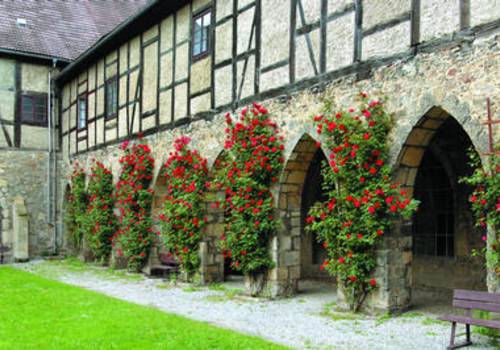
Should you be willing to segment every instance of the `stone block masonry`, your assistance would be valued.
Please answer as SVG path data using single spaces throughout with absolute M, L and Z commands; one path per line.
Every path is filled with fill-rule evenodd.
M 28 232 L 28 253 L 30 258 L 54 253 L 54 231 L 47 223 L 47 209 L 48 205 L 47 190 L 47 152 L 43 151 L 9 150 L 3 150 L 0 154 L 0 205 L 2 213 L 2 223 L 1 228 L 2 242 L 10 248 L 6 257 L 7 262 L 12 260 L 12 254 L 15 250 L 14 221 L 14 216 L 16 212 L 13 207 L 17 200 L 24 201 L 26 213 Z M 55 202 L 54 198 L 50 199 Z

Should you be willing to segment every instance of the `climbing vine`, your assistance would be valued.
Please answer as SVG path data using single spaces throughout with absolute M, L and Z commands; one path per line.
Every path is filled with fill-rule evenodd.
M 67 204 L 65 216 L 66 232 L 67 230 L 68 237 L 77 252 L 81 249 L 85 231 L 84 225 L 85 217 L 87 209 L 88 197 L 85 187 L 86 175 L 84 169 L 79 166 L 78 162 L 74 162 L 73 166 L 73 170 L 70 176 L 71 186 L 67 200 Z
M 264 107 L 258 104 L 254 104 L 252 109 L 244 108 L 241 112 L 238 119 L 234 119 L 227 113 L 226 118 L 227 123 L 225 148 L 228 152 L 228 158 L 235 161 L 228 161 L 221 167 L 223 171 L 218 180 L 224 184 L 226 199 L 222 206 L 226 209 L 225 224 L 225 232 L 221 239 L 221 246 L 223 250 L 224 256 L 231 259 L 232 268 L 253 277 L 264 272 L 273 265 L 267 248 L 270 237 L 274 235 L 277 228 L 273 210 L 273 198 L 269 187 L 276 182 L 283 166 L 283 143 L 277 125 L 272 121 L 268 112 Z
M 153 192 L 149 187 L 153 176 L 154 162 L 150 148 L 145 144 L 135 144 L 130 147 L 126 140 L 122 145 L 125 154 L 119 160 L 122 167 L 120 178 L 116 186 L 116 201 L 119 212 L 118 225 L 118 229 L 113 236 L 113 242 L 117 249 L 117 255 L 127 257 L 128 266 L 129 270 L 140 271 L 147 260 L 150 248 L 152 244 L 154 236 L 150 214 L 152 202 Z
M 89 174 L 88 193 L 89 202 L 84 222 L 85 232 L 85 239 L 96 260 L 101 262 L 105 262 L 111 251 L 111 245 L 112 237 L 116 230 L 116 219 L 114 213 L 114 193 L 113 176 L 110 170 L 105 167 L 102 163 L 95 161 Z
M 316 205 L 311 209 L 307 219 L 308 231 L 315 232 L 328 253 L 328 258 L 320 267 L 337 277 L 352 311 L 359 311 L 368 293 L 377 286 L 377 281 L 372 277 L 376 264 L 376 245 L 398 217 L 409 217 L 417 207 L 417 202 L 408 198 L 399 185 L 391 183 L 390 168 L 387 164 L 387 136 L 391 127 L 391 119 L 382 102 L 375 100 L 369 100 L 367 94 L 360 94 L 358 108 L 334 111 L 330 103 L 325 103 L 324 114 L 314 117 L 317 133 L 322 135 L 325 140 L 325 148 L 330 151 L 328 164 L 324 164 L 322 171 L 327 201 Z
M 475 169 L 471 176 L 462 178 L 461 181 L 474 187 L 474 191 L 469 198 L 472 210 L 476 220 L 476 225 L 484 230 L 489 226 L 494 232 L 492 239 L 488 240 L 486 234 L 482 238 L 491 249 L 484 248 L 483 253 L 485 254 L 488 267 L 493 269 L 500 278 L 500 243 L 499 239 L 500 221 L 500 147 L 497 147 L 494 153 L 488 157 L 483 169 L 479 155 L 472 150 L 469 155 L 471 166 Z
M 189 281 L 200 265 L 199 250 L 199 245 L 201 238 L 202 228 L 205 222 L 203 197 L 207 183 L 206 182 L 208 172 L 206 159 L 201 157 L 197 150 L 191 150 L 188 146 L 190 139 L 186 137 L 181 137 L 174 141 L 175 151 L 171 153 L 168 159 L 163 166 L 160 175 L 160 180 L 164 180 L 167 187 L 163 211 L 160 216 L 161 224 L 161 234 L 167 249 L 179 259 L 181 265 Z

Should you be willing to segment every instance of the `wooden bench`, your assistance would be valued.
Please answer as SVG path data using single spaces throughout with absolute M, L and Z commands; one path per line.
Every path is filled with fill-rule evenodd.
M 164 253 L 158 255 L 159 265 L 155 264 L 150 267 L 149 275 L 158 277 L 167 278 L 173 273 L 179 273 L 179 262 L 171 255 Z
M 471 345 L 472 343 L 471 339 L 470 326 L 473 325 L 496 329 L 500 329 L 500 320 L 490 320 L 474 318 L 472 314 L 472 310 L 480 310 L 499 313 L 500 311 L 500 293 L 493 293 L 465 290 L 454 290 L 453 301 L 453 306 L 457 308 L 465 309 L 465 316 L 453 315 L 446 315 L 439 318 L 441 320 L 447 321 L 451 322 L 451 336 L 450 343 L 447 349 L 454 349 Z M 465 324 L 466 330 L 466 341 L 455 345 L 456 329 L 457 323 L 461 324 Z

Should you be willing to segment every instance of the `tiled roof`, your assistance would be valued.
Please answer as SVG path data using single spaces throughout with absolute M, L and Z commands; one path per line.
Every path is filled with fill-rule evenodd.
M 121 22 L 139 11 L 143 6 L 147 4 L 149 0 L 0 0 L 0 48 L 10 50 L 72 60 L 76 58 Z M 26 26 L 18 25 L 17 19 L 26 20 Z

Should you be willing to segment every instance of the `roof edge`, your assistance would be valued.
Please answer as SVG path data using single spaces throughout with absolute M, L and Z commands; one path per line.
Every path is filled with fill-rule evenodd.
M 99 39 L 99 40 L 65 68 L 56 80 L 57 84 L 62 85 L 83 70 L 85 66 L 97 60 L 101 56 L 118 47 L 123 43 L 146 30 L 154 24 L 158 22 L 169 14 L 174 12 L 189 2 L 188 0 L 180 0 L 176 1 L 168 0 L 153 0 L 134 15 L 128 18 L 115 27 L 112 31 Z
M 65 64 L 69 64 L 71 61 L 70 59 L 62 57 L 47 55 L 14 49 L 4 48 L 0 47 L 0 55 L 8 56 L 12 56 L 25 58 L 31 60 L 42 61 L 46 61 L 51 64 L 55 61 Z

